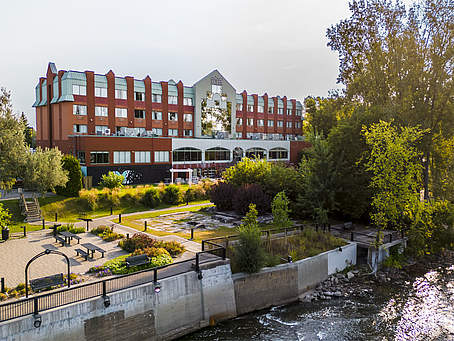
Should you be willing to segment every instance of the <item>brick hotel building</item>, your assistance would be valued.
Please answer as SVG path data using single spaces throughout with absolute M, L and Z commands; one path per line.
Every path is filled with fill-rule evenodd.
M 181 169 L 191 169 L 192 176 L 211 176 L 245 156 L 251 157 L 256 156 L 265 157 L 271 161 L 295 162 L 299 151 L 307 145 L 302 139 L 302 105 L 299 101 L 285 97 L 240 93 L 216 70 L 212 72 L 191 86 L 184 86 L 182 82 L 166 81 L 155 82 L 148 76 L 141 80 L 130 77 L 116 77 L 112 71 L 102 75 L 89 71 L 84 72 L 57 70 L 55 64 L 49 63 L 46 76 L 39 79 L 36 89 L 36 99 L 33 105 L 36 109 L 37 145 L 43 147 L 58 147 L 62 152 L 75 155 L 80 160 L 84 175 L 91 176 L 95 185 L 102 175 L 112 170 L 125 175 L 127 183 L 150 183 L 162 181 Z M 214 122 L 219 115 L 225 118 L 222 128 Z M 212 127 L 207 137 L 206 125 Z

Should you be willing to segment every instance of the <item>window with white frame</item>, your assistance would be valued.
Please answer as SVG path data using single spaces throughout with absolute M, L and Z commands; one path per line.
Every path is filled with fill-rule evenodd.
M 268 127 L 273 127 L 274 126 L 274 122 L 275 121 L 271 120 L 266 121 L 269 123 L 267 123 Z
M 287 125 L 286 123 L 287 128 L 292 128 L 292 122 L 291 121 L 287 121 Z
M 143 92 L 135 92 L 135 100 L 138 101 L 145 101 L 145 93 Z
M 283 110 L 285 109 L 281 108 L 278 108 L 278 113 L 279 115 L 283 115 Z
M 247 107 L 247 111 L 249 112 L 253 112 L 254 110 L 254 106 L 253 105 L 249 105 L 248 103 Z
M 279 160 L 288 159 L 288 150 L 284 148 L 273 148 L 269 150 L 269 159 L 274 160 Z
M 141 109 L 135 109 L 134 112 L 134 117 L 140 119 L 145 119 L 145 110 Z
M 168 104 L 178 104 L 178 97 L 176 96 L 168 96 Z
M 162 112 L 158 111 L 153 111 L 152 114 L 152 119 L 155 120 L 162 120 Z
M 78 105 L 74 104 L 73 107 L 73 114 L 76 115 L 87 115 L 87 106 L 83 105 Z
M 95 87 L 95 97 L 102 97 L 106 98 L 107 96 L 107 88 L 97 87 Z
M 78 124 L 74 124 L 73 127 L 73 132 L 76 133 L 87 133 L 87 125 Z
M 302 114 L 302 110 L 300 109 L 296 109 L 296 116 L 301 116 Z
M 127 91 L 125 90 L 116 89 L 115 92 L 115 98 L 118 99 L 126 99 L 127 97 Z
M 158 136 L 162 136 L 162 128 L 152 128 L 152 134 Z
M 193 115 L 191 114 L 184 114 L 183 119 L 184 117 L 184 122 L 192 122 L 193 118 Z
M 257 112 L 262 113 L 264 112 L 264 107 L 260 105 L 258 105 L 257 110 Z
M 236 106 L 236 111 L 243 111 L 243 104 L 241 103 L 237 103 Z
M 222 92 L 222 85 L 217 85 L 213 84 L 211 85 L 212 91 L 212 93 L 215 94 L 221 94 Z
M 115 108 L 115 117 L 122 118 L 127 118 L 127 109 L 125 108 Z
M 257 126 L 262 127 L 264 126 L 264 120 L 262 119 L 258 119 L 257 122 Z
M 73 95 L 77 95 L 86 96 L 86 86 L 80 85 L 73 85 Z
M 193 99 L 189 97 L 184 97 L 184 101 L 183 104 L 187 106 L 193 106 Z
M 278 120 L 277 123 L 277 127 L 283 127 L 283 125 L 284 125 L 282 120 Z
M 151 161 L 151 155 L 150 151 L 135 151 L 134 154 L 134 162 L 137 163 L 150 163 Z
M 237 118 L 237 125 L 242 125 L 243 123 L 243 119 L 241 118 Z
M 168 136 L 178 136 L 178 129 L 168 129 Z
M 102 125 L 97 126 L 99 125 L 95 126 L 95 134 L 97 135 L 101 135 L 105 134 L 106 130 L 108 130 L 108 126 Z
M 95 116 L 102 116 L 107 117 L 108 115 L 108 107 L 102 106 L 95 106 Z
M 155 151 L 154 154 L 154 162 L 158 163 L 159 162 L 169 162 L 169 152 L 167 151 Z
M 287 115 L 292 115 L 292 109 L 287 109 Z
M 168 115 L 168 120 L 171 121 L 176 121 L 178 120 L 178 116 L 176 112 L 169 112 Z
M 192 130 L 190 129 L 184 129 L 184 136 L 187 137 L 191 137 L 192 135 Z
M 115 151 L 113 152 L 114 160 L 114 164 L 121 164 L 130 163 L 130 156 L 131 152 L 129 151 Z
M 274 112 L 274 107 L 273 106 L 269 106 L 268 109 L 268 113 L 273 114 Z
M 249 126 L 253 126 L 254 122 L 253 124 L 253 118 L 247 118 L 247 125 Z
M 161 95 L 159 94 L 152 94 L 152 102 L 159 103 L 163 102 L 162 101 Z

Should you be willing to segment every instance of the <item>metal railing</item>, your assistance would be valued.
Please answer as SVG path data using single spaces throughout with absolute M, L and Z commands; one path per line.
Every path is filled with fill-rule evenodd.
M 101 297 L 114 292 L 148 283 L 156 283 L 158 279 L 162 279 L 193 271 L 200 273 L 200 265 L 221 259 L 225 260 L 226 252 L 222 245 L 215 248 L 196 253 L 196 257 L 182 261 L 158 267 L 143 270 L 129 274 L 121 275 L 106 279 L 77 285 L 69 288 L 65 288 L 57 289 L 47 293 L 40 294 L 27 298 L 21 298 L 17 300 L 0 305 L 0 322 L 9 320 L 20 317 L 38 313 L 47 310 L 97 297 Z

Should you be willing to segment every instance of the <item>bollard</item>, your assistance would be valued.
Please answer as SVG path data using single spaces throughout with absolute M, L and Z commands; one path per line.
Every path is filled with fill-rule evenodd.
M 5 293 L 6 292 L 5 287 L 5 280 L 2 276 L 1 281 L 1 293 Z
M 144 224 L 144 230 L 146 233 L 147 229 L 147 222 L 145 219 Z
M 22 226 L 23 230 L 23 234 L 25 238 L 26 236 L 26 226 Z
M 191 236 L 190 240 L 193 240 L 194 238 L 194 228 L 191 228 Z
M 119 223 L 121 223 L 121 212 L 119 215 Z
M 113 207 L 111 207 L 110 210 L 110 215 L 113 215 Z
M 43 219 L 42 222 L 42 229 L 45 229 L 45 219 Z
M 55 222 L 59 221 L 58 220 L 58 214 L 56 211 L 55 216 Z
M 354 234 L 355 233 L 351 232 L 351 236 L 350 240 L 353 241 L 354 241 Z
M 129 233 L 127 233 L 126 236 L 127 239 L 129 239 Z

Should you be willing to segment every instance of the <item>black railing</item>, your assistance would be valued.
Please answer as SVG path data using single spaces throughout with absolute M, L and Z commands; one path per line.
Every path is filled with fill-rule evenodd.
M 217 245 L 218 247 L 196 253 L 196 257 L 182 261 L 129 274 L 115 276 L 115 277 L 77 285 L 67 288 L 57 289 L 47 293 L 39 294 L 35 296 L 27 298 L 21 298 L 17 300 L 0 305 L 0 322 L 28 315 L 35 314 L 39 312 L 78 302 L 97 297 L 105 296 L 107 294 L 148 283 L 156 282 L 159 279 L 167 278 L 192 271 L 200 271 L 200 264 L 227 258 L 224 247 Z

